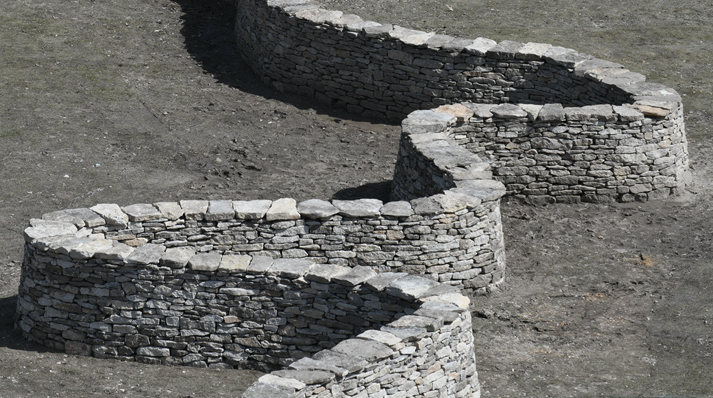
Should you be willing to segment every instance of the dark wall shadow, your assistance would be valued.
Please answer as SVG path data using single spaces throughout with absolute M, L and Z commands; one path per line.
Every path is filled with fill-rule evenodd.
M 376 120 L 349 113 L 343 110 L 323 105 L 312 99 L 290 94 L 281 93 L 265 85 L 242 59 L 234 37 L 234 32 L 236 17 L 235 4 L 229 0 L 172 0 L 182 8 L 184 25 L 181 32 L 185 39 L 185 45 L 188 52 L 203 68 L 207 72 L 214 76 L 219 82 L 252 94 L 289 103 L 300 109 L 313 109 L 319 113 L 342 119 L 395 125 L 395 122 L 386 120 Z
M 370 183 L 362 185 L 358 187 L 346 188 L 338 191 L 333 195 L 333 199 L 345 200 L 366 199 L 379 199 L 385 203 L 389 201 L 392 181 L 387 181 L 376 183 Z
M 0 347 L 3 347 L 15 350 L 42 352 L 59 352 L 34 342 L 29 341 L 23 337 L 19 329 L 15 329 L 14 325 L 16 312 L 17 295 L 9 297 L 0 298 Z

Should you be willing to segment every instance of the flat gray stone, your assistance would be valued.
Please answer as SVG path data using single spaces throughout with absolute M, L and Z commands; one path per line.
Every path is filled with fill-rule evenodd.
M 296 201 L 291 198 L 280 198 L 282 199 L 275 200 L 267 211 L 265 217 L 267 221 L 292 220 L 300 219 L 300 215 L 296 208 Z
M 475 117 L 486 119 L 491 118 L 493 115 L 490 110 L 497 105 L 493 104 L 488 104 L 466 103 L 462 104 L 473 111 Z
M 493 48 L 497 46 L 497 42 L 491 39 L 485 38 L 480 37 L 475 39 L 472 43 L 465 47 L 465 51 L 471 54 L 478 56 L 484 56 Z
M 83 237 L 74 237 L 64 240 L 60 240 L 53 242 L 48 245 L 51 250 L 55 251 L 60 254 L 69 255 L 71 250 L 75 249 L 81 245 L 92 242 L 95 239 L 93 238 L 85 236 Z
M 100 259 L 115 260 L 125 261 L 131 254 L 136 249 L 132 247 L 118 241 L 114 241 L 112 247 L 102 250 L 98 250 L 94 255 L 95 257 Z
M 247 390 L 243 393 L 242 398 L 290 398 L 295 391 L 295 389 L 291 387 L 287 387 L 282 385 L 261 383 L 262 382 L 256 382 L 249 386 Z
M 98 204 L 90 208 L 90 209 L 98 214 L 105 219 L 106 224 L 108 225 L 125 227 L 128 226 L 129 218 L 127 214 L 122 211 L 120 207 L 116 204 Z
M 158 264 L 165 251 L 166 247 L 162 245 L 152 244 L 147 244 L 137 248 L 126 258 L 125 262 L 132 262 L 142 264 Z
M 69 257 L 76 259 L 87 259 L 91 258 L 95 256 L 96 252 L 108 250 L 113 247 L 113 241 L 108 240 L 99 238 L 101 239 L 93 239 L 89 242 L 83 243 L 73 248 L 69 252 Z
M 74 237 L 74 235 L 78 230 L 75 224 L 71 223 L 58 222 L 51 224 L 39 225 L 35 227 L 29 227 L 24 230 L 24 237 L 27 242 L 31 243 L 37 240 L 41 240 L 49 237 L 62 236 L 69 236 Z
M 339 211 L 336 207 L 329 202 L 324 200 L 315 199 L 311 199 L 306 201 L 300 202 L 297 206 L 297 211 L 304 217 L 312 219 L 317 219 L 328 218 L 338 213 Z
M 637 110 L 631 107 L 627 106 L 616 106 L 616 104 L 613 108 L 614 112 L 619 116 L 619 120 L 623 122 L 630 122 L 642 120 L 644 119 L 644 114 Z
M 471 196 L 459 194 L 451 191 L 449 195 L 441 194 L 435 195 L 431 197 L 431 198 L 438 203 L 445 213 L 455 213 L 461 210 L 468 208 L 470 203 L 472 208 L 472 204 L 477 202 L 477 198 Z
M 185 268 L 191 258 L 195 255 L 195 251 L 193 247 L 176 247 L 174 248 L 168 248 L 163 255 L 159 261 L 159 264 L 178 269 Z
M 353 268 L 345 274 L 339 275 L 333 277 L 332 281 L 349 287 L 352 287 L 365 282 L 370 279 L 377 275 L 375 271 L 368 267 L 362 266 L 358 266 Z
M 368 366 L 369 362 L 361 358 L 339 352 L 336 352 L 332 350 L 323 350 L 312 356 L 312 359 L 324 362 L 332 366 L 333 366 L 345 369 L 350 373 L 358 372 Z
M 503 104 L 491 108 L 490 111 L 495 117 L 506 118 L 506 119 L 527 117 L 528 116 L 527 112 L 517 105 L 513 104 Z
M 184 211 L 178 202 L 158 202 L 153 205 L 158 209 L 164 219 L 165 218 L 171 220 L 176 220 L 180 218 L 184 215 Z
M 486 56 L 490 58 L 501 59 L 503 60 L 508 59 L 514 59 L 516 54 L 518 53 L 521 48 L 525 46 L 525 44 L 521 42 L 505 40 L 496 45 L 496 46 L 488 50 Z
M 272 204 L 272 200 L 254 200 L 252 201 L 233 201 L 233 208 L 238 219 L 249 219 L 251 220 L 262 219 Z
M 70 209 L 57 211 L 45 214 L 41 218 L 45 220 L 67 222 L 74 224 L 79 228 L 86 227 L 90 228 L 107 224 L 106 223 L 105 219 L 95 212 L 87 208 L 80 208 L 76 209 Z
M 246 255 L 236 255 L 226 254 L 222 256 L 222 258 L 218 270 L 228 272 L 235 272 L 246 271 L 248 268 L 253 257 Z
M 330 372 L 338 376 L 343 377 L 349 374 L 349 370 L 341 367 L 336 366 L 332 364 L 328 361 L 323 361 L 317 360 L 307 357 L 298 360 L 292 363 L 288 367 L 289 369 L 300 370 L 319 370 L 323 371 Z
M 262 274 L 266 273 L 273 264 L 274 260 L 273 258 L 265 256 L 252 256 L 252 260 L 247 268 L 247 272 L 253 274 Z
M 331 349 L 333 351 L 356 357 L 371 362 L 391 356 L 394 352 L 390 347 L 377 341 L 352 338 L 341 342 Z
M 129 216 L 129 220 L 133 222 L 138 222 L 154 220 L 160 219 L 163 215 L 153 205 L 149 204 L 136 204 L 123 207 L 122 210 Z
M 551 44 L 541 43 L 535 43 L 529 42 L 519 49 L 515 55 L 515 59 L 528 60 L 541 60 L 542 56 L 553 46 Z
M 387 294 L 407 300 L 412 300 L 417 299 L 423 295 L 427 291 L 434 286 L 439 285 L 436 281 L 419 276 L 413 275 L 408 275 L 406 276 L 395 280 L 388 285 L 384 290 Z
M 540 110 L 537 120 L 545 122 L 564 121 L 566 120 L 566 117 L 564 109 L 562 105 L 558 103 L 554 104 L 545 104 Z
M 383 201 L 376 199 L 359 199 L 355 200 L 333 200 L 332 203 L 339 210 L 339 214 L 350 217 L 378 217 L 380 214 L 380 210 L 383 205 Z
M 394 202 L 389 202 L 383 205 L 380 210 L 381 215 L 385 216 L 396 217 L 408 217 L 414 214 L 413 209 L 411 205 L 408 201 L 392 201 Z
M 190 258 L 187 264 L 192 270 L 196 271 L 200 271 L 213 272 L 217 270 L 220 264 L 222 257 L 221 253 L 213 252 L 209 252 L 207 253 L 199 253 Z
M 393 26 L 390 24 L 385 24 L 381 25 L 370 25 L 366 26 L 362 29 L 362 33 L 368 38 L 386 38 L 390 35 L 388 34 L 393 30 Z
M 393 345 L 401 343 L 402 340 L 390 333 L 378 330 L 368 330 L 356 336 L 357 338 L 377 341 L 388 346 L 393 346 Z
M 258 382 L 280 386 L 288 388 L 292 388 L 298 390 L 305 388 L 306 384 L 302 382 L 295 379 L 289 378 L 280 377 L 272 374 L 266 374 L 259 378 Z
M 374 277 L 370 279 L 366 282 L 366 286 L 367 286 L 376 291 L 381 291 L 385 289 L 391 283 L 396 280 L 404 277 L 408 275 L 408 273 L 402 272 L 397 273 L 391 272 L 387 272 L 385 273 L 381 273 Z
M 185 219 L 198 220 L 203 220 L 206 211 L 207 211 L 209 203 L 207 200 L 181 200 L 179 203 L 184 212 Z
M 539 113 L 543 107 L 543 105 L 529 104 L 518 104 L 518 106 L 522 108 L 528 115 L 528 120 L 533 121 L 537 120 Z
M 594 58 L 590 55 L 582 54 L 574 50 L 557 46 L 552 46 L 542 55 L 546 62 L 570 68 L 572 68 L 589 59 Z
M 279 258 L 274 260 L 272 265 L 267 272 L 268 275 L 276 275 L 280 277 L 295 279 L 304 276 L 314 264 L 313 260 L 303 259 L 293 259 Z
M 437 320 L 433 318 L 415 315 L 407 315 L 402 317 L 395 321 L 391 322 L 388 326 L 396 328 L 423 328 L 429 332 L 433 332 L 437 330 L 441 327 L 441 323 Z
M 403 341 L 415 341 L 419 340 L 425 336 L 428 332 L 425 328 L 411 327 L 392 327 L 388 326 L 384 326 L 379 330 L 390 333 Z
M 305 280 L 312 281 L 320 283 L 330 283 L 332 279 L 338 276 L 343 275 L 351 271 L 351 268 L 345 267 L 340 266 L 332 264 L 316 264 L 312 267 L 311 267 L 305 275 Z
M 439 203 L 433 199 L 429 197 L 420 198 L 414 199 L 410 201 L 415 214 L 420 215 L 433 215 L 442 214 L 443 210 Z
M 209 200 L 209 206 L 205 215 L 205 220 L 210 221 L 220 221 L 231 220 L 235 218 L 235 212 L 233 208 L 233 202 L 230 200 Z
M 416 30 L 409 29 L 394 25 L 392 30 L 389 32 L 389 36 L 394 39 L 398 39 L 404 43 L 412 45 L 420 45 L 425 43 L 436 34 L 433 32 L 427 32 Z
M 408 115 L 408 117 L 402 121 L 402 132 L 408 134 L 440 133 L 445 130 L 448 126 L 456 123 L 457 117 L 443 113 L 430 110 L 417 110 Z
M 470 180 L 458 181 L 456 182 L 457 188 L 452 189 L 453 192 L 465 194 L 479 198 L 483 201 L 492 201 L 500 199 L 505 193 L 505 187 L 501 182 L 494 180 L 487 180 L 481 179 L 479 180 Z
M 473 45 L 475 41 L 471 39 L 465 39 L 456 37 L 451 40 L 443 44 L 440 48 L 444 51 L 453 52 L 461 52 L 465 50 L 467 46 Z
M 335 379 L 335 374 L 320 370 L 292 370 L 289 369 L 285 370 L 273 371 L 271 374 L 280 377 L 294 379 L 299 381 L 307 385 L 320 384 L 325 384 Z
M 585 76 L 587 72 L 591 70 L 612 69 L 624 69 L 623 65 L 609 61 L 596 58 L 591 58 L 580 63 L 575 66 L 575 75 L 580 77 Z

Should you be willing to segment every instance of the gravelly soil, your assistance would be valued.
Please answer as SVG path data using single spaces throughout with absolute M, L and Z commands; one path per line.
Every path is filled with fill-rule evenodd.
M 183 0 L 103 0 L 67 2 L 60 0 L 6 0 L 0 4 L 0 323 L 0 397 L 79 396 L 190 397 L 237 396 L 259 373 L 155 366 L 68 356 L 25 342 L 11 329 L 23 246 L 22 231 L 29 219 L 53 210 L 105 203 L 127 204 L 194 198 L 216 199 L 385 197 L 396 154 L 399 127 L 361 119 L 266 89 L 239 60 L 230 35 L 234 21 L 230 3 Z M 660 203 L 531 207 L 510 203 L 502 205 L 509 271 L 502 288 L 487 297 L 474 297 L 475 328 L 480 375 L 485 397 L 545 396 L 556 397 L 713 397 L 713 265 L 711 219 L 712 92 L 713 10 L 707 1 L 600 1 L 593 5 L 560 0 L 478 1 L 322 0 L 328 7 L 353 12 L 370 19 L 461 36 L 554 43 L 614 61 L 677 89 L 684 97 L 695 185 L 681 198 Z

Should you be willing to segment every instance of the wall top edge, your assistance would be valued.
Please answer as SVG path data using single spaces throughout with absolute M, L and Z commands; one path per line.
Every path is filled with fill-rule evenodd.
M 583 77 L 628 94 L 632 105 L 649 117 L 663 117 L 680 106 L 681 97 L 674 89 L 655 83 L 647 83 L 644 75 L 630 71 L 622 65 L 585 54 L 580 53 L 575 50 L 545 43 L 525 42 L 506 40 L 499 42 L 485 38 L 467 39 L 410 29 L 395 25 L 364 21 L 359 16 L 323 9 L 317 2 L 306 0 L 268 0 L 267 6 L 303 21 L 349 32 L 371 38 L 400 41 L 404 47 L 404 51 L 411 49 L 416 52 L 424 48 L 453 55 L 461 53 L 473 56 L 498 59 L 548 63 L 570 69 L 576 76 Z M 653 105 L 642 102 L 656 102 Z

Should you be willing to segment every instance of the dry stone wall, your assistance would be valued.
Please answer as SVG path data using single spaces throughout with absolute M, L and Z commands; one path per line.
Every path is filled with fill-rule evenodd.
M 363 20 L 357 16 L 324 9 L 310 0 L 237 0 L 236 39 L 244 59 L 264 82 L 279 90 L 312 97 L 322 102 L 368 116 L 401 119 L 417 110 L 432 109 L 447 104 L 470 103 L 475 116 L 449 132 L 459 147 L 470 150 L 479 157 L 477 163 L 490 162 L 495 179 L 506 184 L 509 196 L 535 203 L 617 200 L 623 202 L 663 198 L 679 192 L 690 180 L 681 98 L 673 89 L 645 81 L 645 76 L 628 70 L 621 65 L 564 48 L 541 43 L 497 42 L 485 38 L 463 39 Z M 424 192 L 434 194 L 444 187 L 453 187 L 452 181 L 438 181 L 420 188 L 425 179 L 411 178 L 415 185 L 400 180 L 409 174 L 398 164 L 394 182 L 394 198 L 414 197 Z M 410 172 L 439 173 L 424 166 Z M 409 152 L 408 143 L 401 143 L 402 152 Z M 419 191 L 407 194 L 404 189 Z

